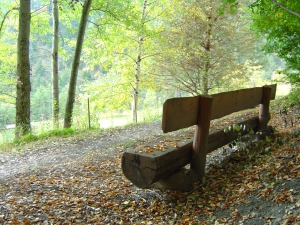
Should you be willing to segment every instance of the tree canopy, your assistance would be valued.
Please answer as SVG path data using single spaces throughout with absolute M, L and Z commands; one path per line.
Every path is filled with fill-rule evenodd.
M 300 34 L 299 28 L 300 16 L 300 1 L 269 0 L 256 0 L 248 6 L 251 10 L 252 27 L 258 34 L 263 35 L 266 39 L 266 43 L 263 50 L 267 53 L 274 53 L 285 61 L 286 65 L 286 69 L 282 72 L 286 74 L 289 82 L 293 84 L 298 84 L 300 80 L 299 74 L 300 70 L 300 50 L 299 46 Z M 238 4 L 236 0 L 224 0 L 223 3 L 228 4 Z
M 106 112 L 134 112 L 131 117 L 137 122 L 137 111 L 150 112 L 153 108 L 158 109 L 166 98 L 177 96 L 184 96 L 218 92 L 266 84 L 270 80 L 271 74 L 279 67 L 274 55 L 270 56 L 263 56 L 260 51 L 262 39 L 266 39 L 265 52 L 271 53 L 285 59 L 289 74 L 289 81 L 294 82 L 298 79 L 298 48 L 294 48 L 299 35 L 296 25 L 298 20 L 299 4 L 280 1 L 256 1 L 251 6 L 250 14 L 244 9 L 248 2 L 227 0 L 230 4 L 222 8 L 222 0 L 212 1 L 125 0 L 93 0 L 90 8 L 83 45 L 80 57 L 76 59 L 78 74 L 76 80 L 71 102 L 74 102 L 74 111 L 69 110 L 69 115 L 80 118 L 86 115 L 84 105 L 89 97 L 92 115 L 96 118 Z M 42 121 L 55 118 L 61 123 L 65 113 L 56 110 L 66 108 L 71 72 L 71 67 L 76 45 L 78 28 L 85 0 L 61 0 L 56 7 L 53 1 L 36 0 L 31 2 L 30 45 L 30 84 L 31 88 L 30 101 L 30 121 Z M 17 45 L 16 40 L 19 33 L 18 10 L 19 6 L 17 1 L 6 1 L 0 4 L 0 19 L 1 23 L 0 38 L 0 73 L 2 78 L 0 88 L 0 126 L 15 123 L 15 100 L 17 96 Z M 57 62 L 54 67 L 57 73 L 57 79 L 51 77 L 53 55 L 57 56 Z M 267 35 L 262 38 L 254 36 L 250 28 L 251 23 L 254 30 Z M 54 28 L 56 14 L 59 13 L 59 28 Z M 58 41 L 52 52 L 52 39 L 54 35 Z M 59 12 L 54 13 L 57 7 Z
M 300 19 L 300 1 L 284 1 L 284 5 L 278 1 L 263 1 L 261 0 L 251 6 L 253 14 L 253 26 L 261 33 L 265 34 L 267 41 L 264 50 L 269 53 L 275 53 L 281 58 L 285 60 L 287 68 L 284 72 L 288 75 L 289 81 L 294 84 L 298 83 L 300 82 L 300 78 L 299 74 L 300 70 L 300 45 L 299 47 L 300 35 L 299 25 Z
M 157 58 L 156 73 L 165 86 L 170 86 L 193 95 L 206 94 L 219 90 L 224 90 L 233 89 L 242 84 L 249 85 L 246 76 L 247 66 L 254 64 L 258 57 L 256 51 L 259 46 L 255 40 L 253 35 L 247 25 L 247 18 L 244 12 L 240 11 L 235 14 L 230 14 L 230 9 L 228 6 L 221 15 L 219 11 L 219 2 L 213 1 L 179 1 L 175 1 L 175 5 L 181 5 L 180 10 L 176 7 L 169 11 L 169 17 L 165 18 L 166 27 L 161 37 L 164 44 L 160 46 L 161 51 Z M 235 79 L 236 86 L 229 84 Z M 244 62 L 248 59 L 248 64 Z

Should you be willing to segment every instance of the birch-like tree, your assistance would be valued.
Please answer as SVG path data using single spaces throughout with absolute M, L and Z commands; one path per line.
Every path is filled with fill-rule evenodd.
M 97 101 L 97 103 L 102 110 L 109 109 L 118 110 L 131 108 L 131 114 L 132 122 L 136 123 L 138 119 L 139 102 L 140 94 L 145 88 L 153 85 L 153 80 L 149 71 L 149 66 L 154 56 L 158 53 L 153 43 L 155 36 L 160 35 L 161 27 L 160 21 L 166 8 L 161 0 L 134 0 L 125 6 L 126 11 L 121 9 L 124 18 L 119 18 L 114 22 L 115 26 L 109 26 L 110 33 L 105 46 L 108 51 L 107 53 L 110 57 L 106 58 L 110 69 L 105 79 L 100 77 L 101 83 L 95 83 L 89 87 L 89 92 L 92 97 L 94 102 Z M 108 82 L 113 79 L 115 82 Z M 108 108 L 109 104 L 113 107 Z
M 138 103 L 139 95 L 141 71 L 141 65 L 144 55 L 143 46 L 143 42 L 144 38 L 146 38 L 142 32 L 146 22 L 146 12 L 148 1 L 144 0 L 142 9 L 141 20 L 141 30 L 137 38 L 137 55 L 135 61 L 134 79 L 133 84 L 134 82 L 133 89 L 133 94 L 132 113 L 132 121 L 136 123 L 137 123 L 138 119 Z

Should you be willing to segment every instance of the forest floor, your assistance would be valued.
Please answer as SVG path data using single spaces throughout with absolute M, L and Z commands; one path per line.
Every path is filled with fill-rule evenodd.
M 300 139 L 299 108 L 292 108 L 287 111 L 287 115 L 280 113 L 279 108 L 271 108 L 272 117 L 270 123 L 275 129 L 275 133 L 271 136 L 269 141 L 262 142 L 258 141 L 250 143 L 240 148 L 221 148 L 208 155 L 205 180 L 204 184 L 195 184 L 195 189 L 190 193 L 184 193 L 177 191 L 163 191 L 155 189 L 141 189 L 136 187 L 123 176 L 121 169 L 121 158 L 123 152 L 135 146 L 161 141 L 169 142 L 180 139 L 181 132 L 164 135 L 161 130 L 160 122 L 156 122 L 104 131 L 100 136 L 60 138 L 30 144 L 14 150 L 0 153 L 0 224 L 195 224 L 300 224 Z M 245 118 L 258 111 L 256 109 L 243 114 L 236 114 L 211 123 L 211 129 L 232 125 L 237 118 Z

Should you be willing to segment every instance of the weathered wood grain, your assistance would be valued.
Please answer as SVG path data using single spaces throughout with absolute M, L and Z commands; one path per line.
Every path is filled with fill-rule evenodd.
M 211 120 L 220 118 L 229 114 L 243 110 L 252 108 L 258 105 L 263 103 L 263 97 L 264 87 L 257 87 L 255 88 L 243 89 L 235 91 L 226 92 L 212 95 L 213 101 L 211 117 L 210 118 Z M 270 95 L 270 100 L 275 99 L 276 85 L 270 85 L 271 90 Z
M 195 172 L 194 170 L 182 168 L 179 172 L 173 174 L 169 177 L 160 180 L 151 185 L 150 188 L 154 188 L 162 190 L 176 190 L 187 191 L 191 190 L 193 184 L 197 181 L 198 181 L 198 176 Z
M 206 153 L 208 141 L 210 124 L 210 117 L 211 113 L 212 103 L 213 100 L 211 96 L 200 96 L 199 101 L 199 111 L 198 120 L 195 128 L 195 132 L 193 144 L 193 151 L 192 156 L 191 167 L 197 174 L 199 178 L 200 179 L 205 173 L 206 157 Z
M 210 120 L 220 118 L 229 114 L 239 111 L 252 108 L 262 103 L 263 97 L 263 87 L 255 87 L 257 88 L 242 89 L 240 90 L 227 92 L 211 95 L 213 99 Z M 199 96 L 194 97 L 182 98 L 175 98 L 166 100 L 164 104 L 163 109 L 162 129 L 164 133 L 165 133 L 196 125 L 198 120 L 199 102 Z M 276 92 L 276 84 L 268 86 L 271 87 L 270 100 L 274 100 Z
M 166 100 L 163 106 L 163 108 L 162 129 L 164 133 L 177 130 L 195 125 L 197 122 L 198 116 L 198 112 L 199 96 L 194 97 L 174 98 L 173 98 Z
M 136 152 L 136 150 L 125 152 L 122 157 L 122 169 L 125 177 L 138 187 L 145 188 L 157 181 L 161 179 L 165 178 L 176 172 L 181 168 L 186 165 L 191 161 L 191 149 L 188 142 L 177 143 L 182 147 L 178 148 L 169 146 L 165 151 L 157 150 L 153 150 L 155 151 L 146 153 L 141 151 Z M 151 147 L 154 148 L 153 144 Z

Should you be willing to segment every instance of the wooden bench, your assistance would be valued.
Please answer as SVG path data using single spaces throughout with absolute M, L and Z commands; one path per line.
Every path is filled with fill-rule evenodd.
M 207 154 L 237 139 L 239 133 L 233 131 L 225 133 L 223 128 L 217 131 L 209 133 L 210 121 L 216 119 L 220 118 L 235 112 L 255 107 L 260 104 L 259 115 L 238 122 L 237 125 L 248 125 L 255 131 L 266 131 L 268 122 L 270 118 L 269 113 L 269 106 L 270 100 L 275 100 L 276 84 L 273 85 L 220 93 L 209 96 L 202 95 L 193 97 L 175 98 L 166 100 L 163 107 L 162 129 L 164 133 L 170 132 L 196 125 L 193 141 L 182 140 L 168 146 L 166 143 L 157 143 L 150 146 L 145 146 L 125 152 L 122 157 L 122 169 L 125 177 L 138 187 L 143 188 L 150 188 L 175 189 L 185 191 L 191 189 L 193 183 L 203 177 L 205 172 L 206 158 Z M 190 163 L 190 169 L 184 169 L 182 168 Z

